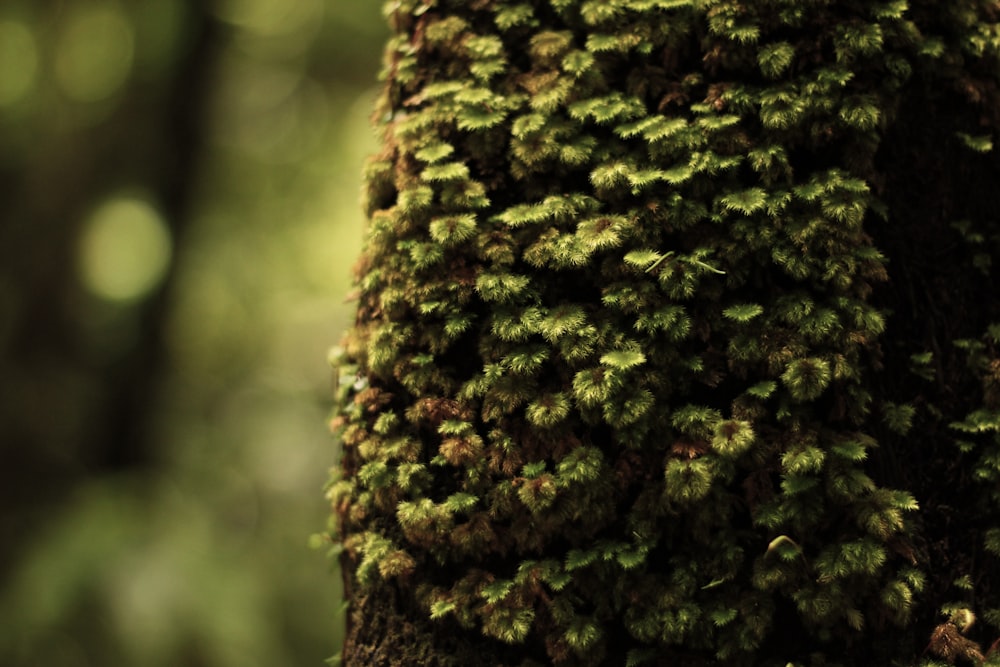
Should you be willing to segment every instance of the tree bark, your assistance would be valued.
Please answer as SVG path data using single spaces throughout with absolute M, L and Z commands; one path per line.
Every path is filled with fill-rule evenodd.
M 391 5 L 385 91 L 376 113 L 383 149 L 366 168 L 369 229 L 358 271 L 359 310 L 340 357 L 339 412 L 334 421 L 344 458 L 329 493 L 339 527 L 349 612 L 344 661 L 356 665 L 455 664 L 912 665 L 922 660 L 977 661 L 1000 632 L 1000 319 L 995 262 L 1000 250 L 995 184 L 1000 164 L 990 142 L 998 124 L 999 45 L 995 4 L 689 1 L 403 2 Z

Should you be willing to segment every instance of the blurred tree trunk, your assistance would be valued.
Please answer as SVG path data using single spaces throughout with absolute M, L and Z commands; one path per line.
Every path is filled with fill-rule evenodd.
M 78 252 L 85 217 L 106 199 L 123 192 L 139 192 L 157 206 L 177 248 L 182 237 L 198 172 L 206 107 L 214 70 L 218 27 L 203 3 L 189 2 L 183 14 L 186 20 L 169 39 L 176 40 L 176 53 L 164 70 L 140 75 L 135 70 L 111 99 L 95 102 L 64 101 L 57 105 L 37 103 L 37 112 L 0 134 L 9 149 L 0 169 L 0 307 L 3 316 L 0 343 L 0 422 L 4 430 L 0 447 L 0 540 L 5 546 L 0 569 L 15 554 L 9 553 L 56 503 L 86 476 L 145 466 L 154 460 L 147 420 L 164 364 L 164 319 L 170 286 L 170 273 L 154 292 L 135 303 L 112 303 L 86 291 L 80 280 Z M 38 28 L 47 25 L 58 35 L 72 30 L 61 2 L 34 8 Z M 63 95 L 44 80 L 38 96 Z M 40 42 L 40 48 L 59 48 L 48 42 Z
M 909 665 L 934 658 L 953 664 L 979 663 L 1000 631 L 1000 312 L 995 262 L 1000 253 L 997 207 L 998 12 L 995 3 L 629 0 L 510 2 L 392 2 L 385 91 L 377 113 L 383 148 L 366 172 L 370 228 L 359 268 L 360 312 L 340 360 L 340 412 L 333 422 L 344 448 L 341 474 L 329 488 L 341 535 L 350 614 L 343 658 L 350 665 L 676 664 L 681 665 Z

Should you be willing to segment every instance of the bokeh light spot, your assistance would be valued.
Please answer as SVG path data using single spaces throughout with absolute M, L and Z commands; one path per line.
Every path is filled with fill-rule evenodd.
M 0 63 L 4 63 L 0 68 L 0 107 L 13 105 L 21 100 L 33 88 L 38 68 L 38 52 L 34 36 L 27 26 L 19 22 L 11 21 L 0 21 Z
M 120 197 L 109 200 L 97 209 L 87 220 L 79 249 L 79 264 L 81 279 L 86 287 L 97 296 L 111 301 L 126 302 L 136 301 L 146 296 L 161 283 L 169 267 L 172 251 L 171 235 L 160 213 L 146 201 L 131 197 Z
M 283 0 L 279 2 L 272 0 L 221 0 L 215 4 L 214 11 L 219 17 L 228 22 L 261 35 L 276 35 L 300 33 L 320 24 L 324 10 L 323 0 Z
M 131 25 L 121 12 L 110 6 L 91 6 L 80 8 L 68 14 L 64 28 L 58 42 L 54 65 L 56 81 L 66 96 L 79 102 L 94 102 L 103 100 L 115 94 L 127 80 L 133 65 L 134 53 L 134 39 Z

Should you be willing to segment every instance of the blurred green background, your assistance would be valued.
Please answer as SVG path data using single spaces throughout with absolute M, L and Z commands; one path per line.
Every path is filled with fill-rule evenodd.
M 7 667 L 320 665 L 340 648 L 340 581 L 324 551 L 307 544 L 328 522 L 322 487 L 337 454 L 326 425 L 332 384 L 325 354 L 350 323 L 350 269 L 360 246 L 362 219 L 359 202 L 361 164 L 375 144 L 368 122 L 386 29 L 376 0 L 1 0 L 0 5 L 0 665 Z

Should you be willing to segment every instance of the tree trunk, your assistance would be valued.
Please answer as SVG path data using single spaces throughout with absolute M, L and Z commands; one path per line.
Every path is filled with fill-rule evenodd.
M 369 230 L 358 272 L 359 310 L 340 359 L 340 410 L 333 423 L 343 447 L 341 473 L 329 489 L 340 532 L 350 613 L 344 661 L 358 665 L 680 664 L 685 665 L 909 665 L 938 658 L 953 664 L 980 662 L 1000 632 L 1000 308 L 994 260 L 1000 255 L 997 190 L 1000 168 L 991 140 L 998 125 L 998 14 L 995 3 L 640 0 L 509 2 L 402 1 L 391 4 L 385 90 L 376 114 L 384 146 L 366 170 Z

